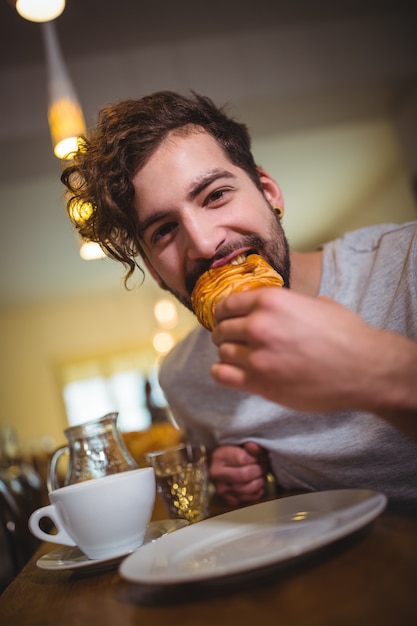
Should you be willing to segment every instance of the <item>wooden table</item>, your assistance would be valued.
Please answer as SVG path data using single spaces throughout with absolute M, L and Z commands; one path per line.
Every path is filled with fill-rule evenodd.
M 85 575 L 71 571 L 47 571 L 36 567 L 36 558 L 56 547 L 51 544 L 44 545 L 0 597 L 0 625 L 5 626 L 153 626 L 233 626 L 271 624 L 283 626 L 385 626 L 417 624 L 417 519 L 385 511 L 369 525 L 354 534 L 301 559 L 246 575 L 221 581 L 158 587 L 130 583 L 120 577 L 117 570 Z M 164 519 L 167 515 L 158 500 L 154 512 L 154 519 Z

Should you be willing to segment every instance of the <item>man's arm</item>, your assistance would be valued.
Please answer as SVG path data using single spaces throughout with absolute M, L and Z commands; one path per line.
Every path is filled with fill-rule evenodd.
M 417 438 L 417 342 L 388 331 L 375 329 L 364 322 L 361 317 L 334 301 L 324 297 L 312 298 L 284 289 L 268 288 L 232 295 L 219 305 L 216 314 L 218 322 L 212 336 L 219 350 L 219 362 L 213 365 L 212 374 L 215 380 L 224 385 L 261 395 L 270 400 L 295 409 L 314 412 L 347 409 L 360 409 L 379 415 L 412 437 Z

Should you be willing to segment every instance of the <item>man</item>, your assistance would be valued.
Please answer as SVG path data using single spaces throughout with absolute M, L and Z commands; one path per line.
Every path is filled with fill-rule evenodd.
M 280 221 L 283 208 L 283 196 L 277 182 L 253 161 L 247 127 L 232 120 L 208 99 L 197 95 L 187 98 L 171 92 L 160 92 L 138 100 L 125 101 L 103 109 L 95 127 L 61 177 L 70 192 L 69 213 L 83 237 L 99 242 L 109 255 L 127 265 L 127 281 L 142 260 L 160 286 L 172 292 L 185 306 L 191 308 L 191 292 L 199 276 L 207 269 L 228 262 L 240 254 L 257 251 L 281 274 L 287 289 L 267 288 L 232 295 L 216 308 L 216 330 L 195 329 L 166 359 L 159 378 L 177 423 L 212 449 L 211 475 L 219 493 L 231 504 L 256 501 L 263 493 L 267 463 L 282 487 L 313 490 L 349 487 L 377 489 L 386 493 L 394 506 L 417 510 L 417 224 L 385 225 L 358 231 L 307 254 L 290 251 Z

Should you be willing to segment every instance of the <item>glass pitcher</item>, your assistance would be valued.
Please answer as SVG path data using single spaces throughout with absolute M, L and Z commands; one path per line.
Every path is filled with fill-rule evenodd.
M 64 433 L 68 440 L 68 444 L 57 449 L 51 458 L 48 471 L 47 482 L 48 492 L 52 491 L 63 485 L 59 484 L 57 468 L 59 459 L 65 452 L 69 452 L 69 463 L 64 485 L 76 483 L 112 474 L 137 468 L 137 464 L 131 456 L 120 434 L 117 424 L 118 413 L 110 413 L 101 418 L 83 423 L 66 429 Z

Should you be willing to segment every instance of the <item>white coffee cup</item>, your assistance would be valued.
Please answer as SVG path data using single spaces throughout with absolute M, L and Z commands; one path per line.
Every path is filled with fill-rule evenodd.
M 78 547 L 91 559 L 100 559 L 114 557 L 129 553 L 142 545 L 147 527 L 151 517 L 155 500 L 155 477 L 153 468 L 140 468 L 62 487 L 50 492 L 49 497 L 51 504 L 35 510 L 29 518 L 29 530 L 38 538 L 44 541 Z M 42 530 L 40 523 L 43 518 L 50 518 L 56 527 L 58 534 L 50 534 Z

